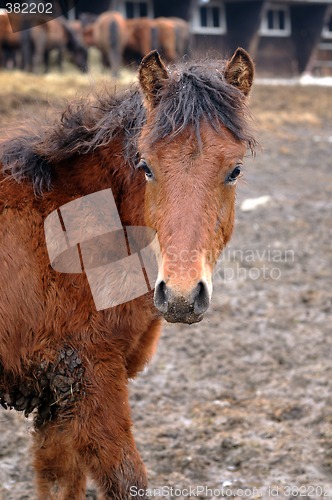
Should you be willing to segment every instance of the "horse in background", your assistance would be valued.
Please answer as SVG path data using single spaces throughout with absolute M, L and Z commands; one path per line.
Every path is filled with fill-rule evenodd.
M 83 72 L 87 71 L 88 67 L 88 53 L 83 41 L 70 24 L 63 16 L 50 20 L 46 23 L 32 27 L 29 31 L 29 39 L 32 49 L 32 57 L 31 66 L 35 72 L 40 72 L 43 65 L 46 73 L 49 69 L 49 59 L 51 51 L 56 51 L 58 68 L 61 72 L 63 69 L 63 62 L 65 54 L 68 53 L 72 62 Z
M 154 49 L 158 49 L 168 63 L 173 63 L 179 60 L 185 55 L 189 55 L 190 32 L 188 23 L 180 18 L 159 18 L 153 19 L 146 17 L 142 17 L 130 19 L 124 19 L 120 13 L 111 11 L 103 14 L 97 18 L 95 22 L 86 13 L 82 18 L 81 23 L 76 22 L 77 29 L 81 29 L 83 41 L 87 47 L 95 46 L 101 51 L 103 66 L 113 68 L 113 75 L 116 76 L 124 59 L 127 64 L 137 63 L 149 52 Z
M 179 60 L 185 55 L 189 55 L 190 30 L 187 22 L 179 18 L 171 18 L 161 17 L 153 19 L 143 17 L 141 18 L 127 19 L 126 23 L 128 32 L 128 40 L 126 48 L 126 59 L 130 61 L 141 59 L 145 54 L 154 49 L 157 49 L 168 63 L 173 63 Z
M 174 22 L 176 35 L 176 48 L 177 56 L 178 60 L 186 56 L 190 56 L 191 35 L 189 23 L 181 18 L 175 17 L 169 18 Z
M 87 13 L 81 13 L 78 19 L 68 21 L 68 24 L 82 45 L 83 44 L 86 48 L 94 46 L 93 31 L 93 25 L 98 17 L 98 15 Z
M 13 33 L 12 27 L 9 20 L 7 12 L 3 8 L 0 11 L 0 67 L 13 69 L 11 68 L 17 67 L 17 52 L 21 45 L 21 32 Z M 18 19 L 15 15 L 12 22 L 16 23 Z
M 125 20 L 119 12 L 110 11 L 97 16 L 87 13 L 82 14 L 79 20 L 73 21 L 68 21 L 62 16 L 52 20 L 47 17 L 47 23 L 44 18 L 42 23 L 30 27 L 28 17 L 17 14 L 11 15 L 11 23 L 15 23 L 15 33 L 13 33 L 7 13 L 0 15 L 0 66 L 17 67 L 30 71 L 40 72 L 43 65 L 47 73 L 49 66 L 49 55 L 52 50 L 57 50 L 58 69 L 62 70 L 64 54 L 69 53 L 73 63 L 83 71 L 87 70 L 88 47 L 96 46 L 101 53 L 103 66 L 111 69 L 113 76 L 117 76 L 124 59 L 128 62 L 139 62 L 144 55 L 154 49 L 158 49 L 168 63 L 173 63 L 189 53 L 190 36 L 188 23 L 180 18 L 160 18 L 152 19 L 145 17 Z
M 92 24 L 88 25 L 83 28 L 83 35 L 85 42 L 88 46 L 95 46 L 101 51 L 103 66 L 111 69 L 112 75 L 116 77 L 118 74 L 123 61 L 123 54 L 127 43 L 128 37 L 126 26 L 126 21 L 120 13 L 113 11 L 106 12 L 97 17 L 96 21 Z
M 158 43 L 157 47 L 161 54 L 168 63 L 173 63 L 179 60 L 185 55 L 189 55 L 190 33 L 189 24 L 182 19 L 178 18 L 159 17 L 155 19 L 158 36 Z
M 5 10 L 0 10 L 0 68 L 15 69 L 29 69 L 29 62 L 31 58 L 28 30 L 30 26 L 30 17 L 17 13 L 10 14 L 10 18 Z M 42 22 L 50 17 L 47 16 L 35 14 Z
M 35 411 L 34 464 L 39 499 L 84 500 L 86 490 L 86 475 L 91 476 L 105 499 L 129 500 L 133 488 L 147 489 L 147 474 L 134 441 L 128 399 L 128 379 L 141 371 L 154 352 L 160 331 L 162 317 L 171 322 L 193 323 L 201 321 L 210 304 L 212 291 L 212 273 L 219 254 L 230 239 L 233 230 L 236 185 L 247 148 L 252 149 L 255 143 L 247 124 L 247 97 L 252 84 L 254 68 L 249 55 L 239 48 L 229 61 L 188 62 L 169 71 L 155 51 L 145 57 L 139 69 L 139 86 L 113 95 L 100 96 L 99 100 L 85 98 L 68 108 L 55 123 L 26 127 L 26 132 L 12 132 L 0 143 L 0 188 L 1 238 L 0 259 L 0 402 L 4 406 L 30 413 Z M 122 226 L 149 226 L 158 234 L 158 275 L 154 292 L 146 287 L 145 295 L 108 309 L 97 311 L 84 274 L 61 274 L 52 269 L 46 247 L 44 229 L 44 221 L 66 204 L 109 188 L 112 192 Z M 69 238 L 64 222 L 58 219 L 57 235 Z M 128 259 L 127 239 L 123 237 L 124 248 Z M 117 280 L 113 286 L 122 289 Z
M 4 10 L 0 12 L 0 67 L 5 67 L 9 69 L 17 68 L 28 71 L 33 71 L 34 47 L 31 34 L 34 27 L 44 26 L 43 30 L 47 32 L 47 27 L 48 23 L 52 22 L 52 18 L 46 14 L 29 14 L 13 13 L 9 15 Z M 80 49 L 76 44 L 74 40 L 70 40 L 72 34 L 68 33 L 66 35 L 62 34 L 64 39 L 67 35 L 68 49 L 74 51 L 76 56 Z M 44 44 L 38 47 L 39 52 L 43 50 Z M 44 40 L 40 40 L 37 35 L 37 43 Z M 65 25 L 66 21 L 63 17 L 63 22 Z
M 79 14 L 79 20 L 83 28 L 87 26 L 91 25 L 97 20 L 98 16 L 99 15 L 87 12 L 83 12 Z
M 136 62 L 141 60 L 150 51 L 159 47 L 159 42 L 158 29 L 156 21 L 157 20 L 146 17 L 142 17 L 140 18 L 126 19 L 126 25 L 128 36 L 125 53 L 125 58 L 130 62 Z

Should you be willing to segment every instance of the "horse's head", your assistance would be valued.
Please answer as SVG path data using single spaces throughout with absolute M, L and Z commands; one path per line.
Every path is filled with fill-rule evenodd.
M 82 44 L 78 44 L 77 47 L 74 52 L 73 56 L 74 62 L 79 69 L 84 73 L 88 71 L 88 51 L 86 47 Z
M 195 323 L 201 320 L 210 303 L 212 291 L 212 271 L 219 255 L 231 236 L 233 225 L 236 182 L 241 173 L 243 158 L 248 146 L 252 147 L 254 142 L 245 127 L 246 99 L 252 84 L 254 69 L 250 56 L 242 49 L 237 49 L 233 57 L 222 65 L 211 64 L 191 65 L 169 73 L 155 50 L 143 59 L 140 68 L 139 77 L 147 113 L 147 119 L 139 140 L 140 161 L 138 165 L 146 175 L 145 215 L 146 224 L 157 231 L 161 252 L 159 266 L 159 274 L 155 289 L 154 300 L 156 307 L 169 322 Z
M 83 72 L 88 72 L 88 52 L 87 48 L 84 44 L 83 39 L 83 28 L 81 32 L 76 33 L 72 27 L 71 27 L 68 22 L 64 26 L 68 37 L 67 42 L 67 49 L 70 53 L 72 62 Z

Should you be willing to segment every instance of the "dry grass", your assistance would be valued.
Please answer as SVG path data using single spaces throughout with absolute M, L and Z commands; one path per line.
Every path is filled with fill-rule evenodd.
M 66 62 L 64 74 L 59 74 L 56 70 L 46 75 L 37 75 L 29 74 L 19 71 L 0 71 L 0 126 L 6 126 L 10 123 L 14 123 L 23 116 L 46 110 L 51 105 L 56 108 L 64 106 L 64 101 L 73 99 L 76 95 L 86 95 L 94 91 L 106 88 L 109 92 L 114 88 L 121 88 L 129 85 L 136 80 L 136 74 L 133 70 L 123 69 L 118 80 L 112 79 L 109 72 L 102 72 L 97 55 L 93 54 L 92 61 L 90 65 L 91 71 L 87 74 L 80 73 Z M 332 121 L 331 89 L 315 87 L 284 87 L 262 86 L 254 86 L 250 107 L 255 117 L 257 129 L 273 131 L 282 134 L 282 126 L 306 126 L 315 128 Z
M 283 87 L 281 86 L 264 86 L 258 85 L 253 88 L 251 107 L 256 118 L 259 126 L 265 129 L 272 130 L 284 125 L 303 126 L 307 125 L 314 128 L 332 121 L 332 93 L 330 87 L 302 86 Z
M 63 105 L 64 101 L 73 99 L 74 97 L 85 95 L 97 90 L 105 88 L 111 91 L 114 87 L 118 88 L 125 87 L 135 81 L 136 73 L 132 70 L 124 68 L 121 72 L 118 80 L 112 79 L 109 71 L 102 71 L 99 59 L 97 54 L 92 54 L 89 74 L 83 74 L 67 62 L 65 62 L 64 71 L 61 75 L 54 66 L 52 70 L 49 74 L 42 74 L 38 75 L 26 73 L 18 70 L 12 71 L 0 71 L 0 121 L 1 125 L 7 124 L 7 120 L 12 121 L 18 118 L 22 111 L 24 115 L 37 112 L 50 104 L 54 106 Z

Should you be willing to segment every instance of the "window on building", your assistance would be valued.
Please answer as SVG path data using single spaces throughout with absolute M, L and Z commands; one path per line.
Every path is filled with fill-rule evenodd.
M 284 5 L 269 5 L 267 8 L 263 17 L 260 29 L 260 35 L 265 36 L 289 36 L 291 33 L 291 27 L 290 14 L 289 7 Z
M 322 36 L 326 38 L 332 38 L 332 8 L 329 8 L 327 13 L 327 17 L 326 17 L 323 29 Z
M 207 3 L 199 1 L 196 6 L 194 10 L 192 22 L 192 28 L 193 32 L 197 33 L 201 33 L 222 34 L 226 32 L 226 22 L 224 4 L 219 1 L 210 1 Z
M 128 19 L 142 17 L 153 17 L 153 13 L 152 4 L 150 0 L 143 1 L 133 0 L 131 1 L 125 1 L 124 4 L 124 14 Z

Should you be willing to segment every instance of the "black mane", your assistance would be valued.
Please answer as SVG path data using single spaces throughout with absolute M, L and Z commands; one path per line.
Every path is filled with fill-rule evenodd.
M 39 194 L 51 188 L 57 164 L 64 160 L 94 151 L 101 147 L 109 145 L 114 138 L 120 135 L 124 137 L 124 158 L 128 164 L 134 165 L 137 159 L 137 139 L 146 119 L 142 96 L 138 87 L 129 90 L 99 97 L 95 100 L 82 99 L 76 103 L 67 107 L 60 120 L 55 123 L 39 125 L 37 134 L 26 133 L 4 141 L 0 146 L 0 159 L 3 165 L 3 173 L 13 176 L 17 180 L 27 179 L 32 182 L 35 192 Z M 189 63 L 174 68 L 167 83 L 160 93 L 158 106 L 151 129 L 150 140 L 154 142 L 166 138 L 171 138 L 180 133 L 188 126 L 193 127 L 199 139 L 201 121 L 205 120 L 216 128 L 222 123 L 233 133 L 236 138 L 246 143 L 252 151 L 256 142 L 246 127 L 248 115 L 244 97 L 240 91 L 226 82 L 223 77 L 223 67 L 220 62 L 203 63 Z

